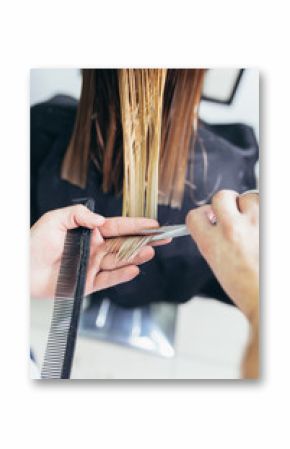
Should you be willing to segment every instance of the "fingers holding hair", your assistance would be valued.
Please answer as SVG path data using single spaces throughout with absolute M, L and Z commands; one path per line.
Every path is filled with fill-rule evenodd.
M 96 214 L 83 205 L 77 205 L 71 206 L 50 211 L 43 215 L 42 219 L 52 223 L 54 226 L 57 225 L 64 230 L 73 229 L 82 226 L 87 228 L 92 229 L 105 223 L 105 219 L 103 216 Z
M 103 271 L 98 274 L 95 278 L 93 283 L 93 287 L 92 291 L 95 291 L 104 289 L 109 288 L 116 285 L 127 282 L 135 278 L 140 272 L 139 268 L 135 265 L 128 265 L 128 266 L 117 268 L 111 271 Z
M 147 262 L 153 258 L 155 253 L 152 247 L 147 245 L 142 248 L 134 257 L 131 261 L 123 260 L 118 260 L 117 253 L 109 253 L 105 255 L 102 259 L 100 263 L 100 270 L 111 270 L 129 265 L 140 265 Z
M 159 226 L 158 222 L 153 219 L 142 218 L 120 217 L 114 217 L 112 218 L 107 218 L 104 224 L 101 226 L 100 230 L 104 238 L 105 237 L 115 237 L 127 235 L 137 235 L 144 229 L 155 228 Z
M 139 274 L 139 270 L 136 266 L 148 262 L 153 258 L 155 253 L 153 248 L 147 245 L 142 248 L 131 261 L 118 260 L 116 253 L 106 253 L 104 246 L 101 246 L 90 255 L 90 258 L 87 275 L 87 294 L 93 291 L 108 288 L 119 283 L 127 282 L 135 277 Z M 123 268 L 130 268 L 127 270 L 119 271 Z M 118 283 L 117 275 L 121 276 Z

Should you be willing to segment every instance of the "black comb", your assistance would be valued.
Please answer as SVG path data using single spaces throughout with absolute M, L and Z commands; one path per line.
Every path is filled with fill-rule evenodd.
M 77 334 L 79 319 L 84 292 L 86 279 L 87 266 L 89 257 L 91 229 L 80 227 L 75 229 L 67 231 L 56 288 L 54 301 L 53 312 L 41 374 L 41 379 L 69 379 L 72 365 Z M 82 199 L 77 202 L 83 204 L 92 211 L 94 211 L 94 199 Z

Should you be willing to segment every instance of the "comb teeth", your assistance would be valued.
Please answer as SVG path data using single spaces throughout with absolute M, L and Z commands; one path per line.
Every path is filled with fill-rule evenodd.
M 68 231 L 66 236 L 59 274 L 58 278 L 54 303 L 52 319 L 48 339 L 41 376 L 43 378 L 61 378 L 62 372 L 67 346 L 68 337 L 72 319 L 79 265 L 80 265 L 80 250 L 81 230 L 76 230 Z
M 57 283 L 50 329 L 41 374 L 41 379 L 65 379 L 69 378 L 73 357 L 81 305 L 83 297 L 86 278 L 86 271 L 89 254 L 90 238 L 90 230 L 82 228 L 67 231 L 60 267 Z M 93 203 L 85 204 L 93 211 Z
M 72 299 L 55 297 L 53 316 L 50 329 L 41 375 L 42 379 L 60 379 L 62 375 L 63 361 L 64 361 L 67 344 L 68 335 L 70 327 L 71 320 L 64 316 L 72 316 L 74 302 L 74 298 L 70 298 Z

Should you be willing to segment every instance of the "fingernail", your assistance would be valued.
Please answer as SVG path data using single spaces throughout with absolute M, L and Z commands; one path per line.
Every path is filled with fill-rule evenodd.
M 210 210 L 207 214 L 208 218 L 211 223 L 211 224 L 215 225 L 217 223 L 217 219 L 215 214 L 211 211 Z

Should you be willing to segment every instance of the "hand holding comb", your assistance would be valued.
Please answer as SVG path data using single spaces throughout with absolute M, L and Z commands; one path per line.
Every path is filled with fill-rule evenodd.
M 73 360 L 77 331 L 80 313 L 85 287 L 87 267 L 89 257 L 91 230 L 80 226 L 79 228 L 68 230 L 65 241 L 54 301 L 53 314 L 41 374 L 41 379 L 69 379 Z M 89 210 L 94 211 L 94 200 L 87 199 L 82 202 Z

